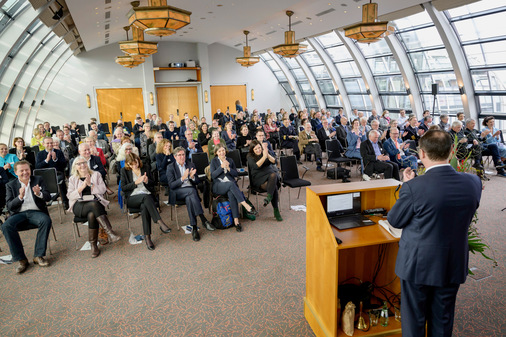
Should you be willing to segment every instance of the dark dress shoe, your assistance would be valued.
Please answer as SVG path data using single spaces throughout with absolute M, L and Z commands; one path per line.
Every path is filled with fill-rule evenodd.
M 148 250 L 154 250 L 155 248 L 155 246 L 151 239 L 150 235 L 146 235 L 145 234 L 144 239 L 146 243 L 146 247 L 147 245 Z
M 207 221 L 205 221 L 205 224 L 204 224 L 207 230 L 212 231 L 214 231 L 216 229 L 212 224 L 211 222 Z
M 166 224 L 162 223 L 161 225 L 160 223 L 160 229 L 163 233 L 167 233 L 166 234 L 171 232 L 171 230 Z
M 236 229 L 237 232 L 241 232 L 242 231 L 242 227 L 240 223 L 239 223 L 235 225 Z
M 34 257 L 33 263 L 36 264 L 37 264 L 42 267 L 46 267 L 49 266 L 49 262 L 42 257 Z
M 29 265 L 28 261 L 26 260 L 21 260 L 17 262 L 19 263 L 18 264 L 15 269 L 16 273 L 20 274 L 24 272 L 25 272 Z
M 198 232 L 197 226 L 194 226 L 192 229 L 192 237 L 193 241 L 198 241 L 200 240 L 200 236 Z

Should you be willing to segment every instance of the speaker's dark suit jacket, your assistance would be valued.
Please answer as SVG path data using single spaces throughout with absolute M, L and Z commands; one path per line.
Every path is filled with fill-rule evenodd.
M 460 284 L 465 282 L 468 271 L 468 228 L 480 201 L 482 188 L 479 176 L 456 172 L 450 165 L 431 168 L 426 174 L 415 178 L 403 184 L 399 194 L 399 199 L 388 214 L 388 220 L 391 225 L 398 228 L 404 228 L 400 241 L 396 264 L 396 273 L 400 278 L 417 284 L 441 287 L 451 284 Z

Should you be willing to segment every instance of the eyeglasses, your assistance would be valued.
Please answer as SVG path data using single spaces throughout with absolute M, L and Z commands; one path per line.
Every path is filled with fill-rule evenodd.
M 76 165 L 80 166 L 83 165 L 87 165 L 87 162 L 78 162 L 80 163 L 76 163 Z

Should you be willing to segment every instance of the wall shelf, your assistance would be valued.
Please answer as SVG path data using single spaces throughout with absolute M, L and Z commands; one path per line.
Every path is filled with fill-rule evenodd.
M 201 83 L 201 68 L 199 67 L 155 67 L 153 68 L 154 76 L 154 81 L 156 84 L 156 72 L 159 71 L 195 71 L 196 73 L 197 81 L 195 81 Z

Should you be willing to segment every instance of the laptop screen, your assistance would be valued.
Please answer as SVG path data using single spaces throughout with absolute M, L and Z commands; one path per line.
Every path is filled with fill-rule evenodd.
M 335 216 L 351 214 L 356 214 L 361 212 L 361 192 L 353 192 L 355 193 L 350 193 L 331 195 L 327 195 L 327 216 Z

